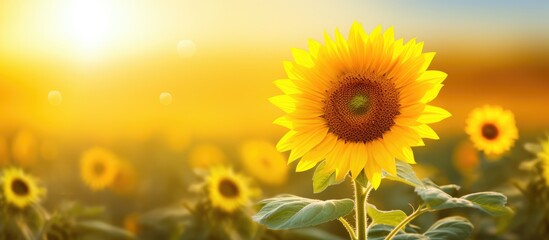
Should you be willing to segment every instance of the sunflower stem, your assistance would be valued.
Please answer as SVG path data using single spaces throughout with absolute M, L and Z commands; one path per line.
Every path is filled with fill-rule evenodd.
M 351 238 L 351 240 L 357 240 L 356 233 L 355 235 L 355 231 L 351 225 L 342 217 L 338 218 L 338 219 L 342 224 L 344 226 L 348 233 Z
M 413 212 L 403 220 L 386 236 L 385 240 L 390 240 L 403 228 L 414 219 L 420 215 L 424 213 L 429 211 L 428 209 L 423 206 L 419 206 L 418 209 Z
M 367 240 L 367 231 L 366 233 L 367 225 L 366 204 L 368 195 L 372 188 L 369 182 L 367 186 L 368 187 L 364 188 L 354 179 L 353 184 L 355 192 L 355 202 L 356 228 L 358 240 Z

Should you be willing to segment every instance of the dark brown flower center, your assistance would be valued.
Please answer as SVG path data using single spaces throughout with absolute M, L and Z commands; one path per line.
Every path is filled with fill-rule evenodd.
M 96 176 L 100 176 L 105 172 L 106 168 L 104 164 L 101 162 L 100 161 L 96 162 L 93 166 L 93 171 Z
M 233 198 L 239 195 L 239 189 L 237 185 L 232 180 L 228 179 L 224 179 L 220 181 L 218 188 L 219 192 L 225 197 L 229 198 Z
M 487 123 L 482 126 L 482 136 L 489 140 L 491 140 L 496 139 L 499 133 L 499 131 L 497 127 L 493 124 L 491 123 Z
M 394 120 L 396 116 L 400 114 L 399 93 L 396 89 L 394 84 L 391 80 L 384 77 L 372 77 L 361 74 L 348 74 L 342 76 L 331 91 L 328 91 L 328 96 L 324 102 L 324 113 L 323 117 L 326 119 L 329 131 L 346 141 L 366 143 L 382 137 L 385 132 L 389 131 L 391 127 L 395 124 Z
M 14 179 L 11 184 L 11 188 L 14 193 L 19 196 L 24 196 L 28 195 L 30 191 L 29 187 L 27 183 L 21 179 Z

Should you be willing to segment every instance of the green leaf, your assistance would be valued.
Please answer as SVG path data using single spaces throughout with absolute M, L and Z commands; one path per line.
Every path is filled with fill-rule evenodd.
M 457 194 L 461 187 L 457 185 L 453 184 L 439 186 L 430 180 L 431 179 L 426 178 L 421 181 L 425 184 L 423 185 L 435 187 L 441 190 L 442 190 L 448 194 L 453 196 Z
M 357 177 L 356 177 L 355 181 L 359 183 L 362 187 L 366 188 L 368 183 L 368 180 L 364 172 L 364 171 L 363 169 Z
M 87 221 L 81 221 L 77 223 L 75 227 L 76 231 L 81 238 L 98 239 L 108 239 L 117 240 L 134 239 L 132 234 L 122 229 L 108 224 L 100 221 L 92 220 Z
M 394 210 L 388 211 L 378 210 L 374 205 L 370 204 L 368 204 L 367 209 L 367 213 L 370 217 L 372 220 L 372 224 L 382 224 L 391 226 L 395 227 L 396 226 L 406 218 L 407 216 L 403 211 L 399 210 Z
M 407 184 L 411 186 L 416 187 L 424 186 L 423 182 L 417 177 L 411 165 L 407 163 L 400 161 L 396 160 L 396 165 L 397 175 L 395 176 L 385 172 L 385 178 L 390 180 L 397 181 Z
M 424 234 L 426 236 L 431 240 L 460 240 L 469 238 L 471 234 L 473 229 L 473 225 L 466 219 L 462 217 L 455 216 L 453 217 L 448 217 L 440 220 L 434 223 Z
M 460 198 L 468 200 L 477 206 L 481 210 L 491 215 L 496 216 L 501 216 L 511 214 L 514 212 L 510 208 L 505 206 L 507 201 L 507 197 L 501 193 L 493 192 L 480 192 L 478 193 L 474 193 L 463 196 Z
M 254 221 L 261 223 L 271 229 L 288 229 L 308 227 L 331 221 L 348 214 L 354 209 L 354 203 L 352 199 L 329 200 L 325 201 L 319 200 L 309 199 L 291 195 L 284 195 L 273 198 L 264 200 L 258 204 L 263 206 L 256 215 L 252 217 Z
M 375 224 L 377 225 L 373 225 L 368 228 L 368 240 L 384 240 L 389 233 L 391 232 L 394 227 L 386 225 L 380 224 Z M 423 235 L 415 233 L 407 233 L 403 231 L 399 231 L 393 238 L 393 240 L 428 240 L 429 238 Z
M 494 216 L 499 216 L 512 213 L 511 209 L 505 206 L 507 199 L 503 194 L 494 192 L 482 192 L 470 194 L 456 199 L 437 187 L 429 186 L 425 187 L 419 187 L 415 189 L 416 193 L 418 194 L 431 210 L 438 210 L 461 207 L 475 208 Z
M 327 173 L 323 171 L 324 168 L 326 164 L 325 160 L 319 164 L 315 170 L 313 177 L 313 189 L 314 193 L 319 193 L 323 191 L 329 186 L 338 184 L 342 182 L 344 180 L 338 181 L 336 181 L 335 174 L 335 172 Z

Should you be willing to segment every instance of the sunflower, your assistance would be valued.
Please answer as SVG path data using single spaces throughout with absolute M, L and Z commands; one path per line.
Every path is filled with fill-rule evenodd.
M 542 140 L 540 141 L 541 149 L 537 154 L 538 159 L 540 159 L 542 168 L 543 177 L 545 180 L 547 186 L 549 186 L 549 135 L 547 135 L 547 139 L 546 140 Z
M 117 158 L 114 154 L 103 148 L 96 147 L 88 150 L 83 153 L 80 164 L 81 168 L 81 176 L 84 182 L 93 190 L 101 190 L 111 185 L 115 180 L 119 169 L 118 162 L 119 162 Z
M 14 161 L 21 166 L 27 167 L 31 166 L 35 163 L 37 154 L 37 140 L 33 133 L 27 130 L 23 130 L 18 132 L 14 138 L 12 145 L 12 152 Z
M 189 154 L 189 159 L 190 165 L 194 168 L 201 168 L 205 169 L 214 166 L 218 165 L 223 164 L 226 160 L 225 154 L 217 146 L 210 144 L 202 144 L 193 148 Z
M 336 180 L 342 180 L 350 170 L 352 178 L 356 178 L 363 170 L 375 189 L 379 186 L 383 170 L 395 175 L 396 169 L 395 159 L 409 163 L 415 163 L 411 147 L 424 145 L 422 138 L 438 139 L 437 135 L 427 124 L 437 122 L 450 116 L 448 112 L 441 108 L 428 105 L 438 94 L 447 75 L 441 71 L 426 70 L 436 53 L 422 53 L 423 43 L 416 43 L 415 39 L 403 44 L 403 39 L 395 40 L 392 27 L 383 32 L 379 26 L 370 34 L 365 33 L 361 24 L 354 22 L 347 41 L 336 29 L 334 40 L 325 33 L 325 45 L 313 40 L 309 40 L 309 52 L 297 49 L 292 50 L 295 61 L 284 64 L 288 79 L 278 80 L 274 82 L 285 94 L 271 98 L 270 101 L 288 114 L 273 122 L 290 129 L 277 144 L 278 151 L 291 151 L 288 162 L 292 162 L 301 158 L 296 171 L 304 171 L 312 168 L 322 160 L 326 161 L 324 172 L 335 172 Z
M 485 154 L 491 156 L 497 156 L 509 150 L 513 145 L 518 136 L 518 131 L 515 122 L 514 116 L 512 112 L 508 110 L 504 110 L 501 106 L 497 106 L 486 105 L 482 107 L 474 109 L 470 114 L 466 122 L 466 126 L 465 130 L 469 135 L 471 140 L 477 149 L 484 151 Z
M 120 194 L 125 195 L 133 193 L 137 186 L 137 177 L 135 169 L 133 165 L 128 161 L 124 160 L 120 160 L 118 166 L 118 170 L 115 178 L 111 186 L 114 191 Z
M 227 213 L 231 213 L 247 204 L 251 198 L 257 195 L 257 190 L 250 187 L 249 180 L 243 176 L 235 173 L 232 169 L 219 166 L 210 169 L 206 182 L 209 199 L 213 207 Z
M 263 183 L 270 185 L 277 186 L 285 183 L 288 177 L 288 170 L 284 155 L 277 151 L 275 145 L 266 141 L 248 141 L 243 144 L 241 148 L 241 157 L 243 165 L 247 172 Z
M 12 167 L 3 170 L 2 175 L 2 184 L 3 192 L 6 202 L 18 208 L 22 209 L 32 203 L 38 202 L 43 195 L 45 195 L 45 189 L 38 187 L 37 182 L 32 176 L 30 176 L 23 172 L 23 170 L 16 168 Z
M 468 177 L 472 175 L 478 166 L 480 162 L 479 161 L 478 152 L 470 141 L 461 141 L 458 145 L 454 150 L 453 157 L 453 162 L 456 169 L 463 175 Z

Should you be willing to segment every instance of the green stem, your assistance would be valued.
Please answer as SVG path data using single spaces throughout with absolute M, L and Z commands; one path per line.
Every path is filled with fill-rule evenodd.
M 357 232 L 358 240 L 367 240 L 367 231 L 366 233 L 367 225 L 367 217 L 365 209 L 366 205 L 366 200 L 367 196 L 371 190 L 369 182 L 366 189 L 364 188 L 355 180 L 353 185 L 355 190 L 355 198 L 356 228 Z
M 356 233 L 355 235 L 355 230 L 353 228 L 344 218 L 341 217 L 337 219 L 340 221 L 347 231 L 352 240 L 357 240 Z
M 423 207 L 424 206 L 419 206 L 418 209 L 408 216 L 402 221 L 386 236 L 385 240 L 390 240 L 403 228 L 414 219 L 420 215 L 424 213 L 429 211 L 428 209 Z

